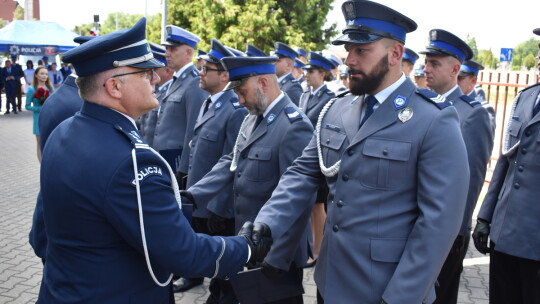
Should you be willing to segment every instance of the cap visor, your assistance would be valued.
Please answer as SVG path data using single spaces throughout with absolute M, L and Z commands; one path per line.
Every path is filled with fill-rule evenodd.
M 445 56 L 449 56 L 456 57 L 454 54 L 444 51 L 440 49 L 437 49 L 429 48 L 427 49 L 418 53 L 423 54 L 428 54 Z
M 249 78 L 243 78 L 245 79 L 230 81 L 224 89 L 226 92 L 226 90 L 230 90 L 235 88 L 243 84 Z
M 338 38 L 331 43 L 334 45 L 340 45 L 348 43 L 365 44 L 371 43 L 379 40 L 383 38 L 382 36 L 366 33 L 367 32 L 362 32 L 348 31 L 348 32 Z
M 462 77 L 467 76 L 475 76 L 475 74 L 470 72 L 462 71 L 460 71 L 458 75 L 458 76 Z
M 170 41 L 166 41 L 162 43 L 161 44 L 161 45 L 166 46 L 177 46 L 182 45 L 187 43 L 182 43 Z
M 133 64 L 128 66 L 136 68 L 147 69 L 157 68 L 167 66 L 155 58 L 153 58 L 149 60 L 144 62 Z
M 215 59 L 215 58 L 208 55 L 202 55 L 197 58 L 199 58 L 204 60 L 210 63 L 219 64 L 220 64 L 220 62 L 216 60 Z

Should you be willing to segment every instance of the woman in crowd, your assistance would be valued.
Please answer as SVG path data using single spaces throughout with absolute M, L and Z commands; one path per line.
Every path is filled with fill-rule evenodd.
M 26 109 L 33 112 L 33 134 L 36 135 L 37 145 L 37 156 L 39 161 L 41 162 L 40 137 L 39 129 L 38 125 L 39 115 L 41 108 L 43 104 L 47 98 L 52 92 L 53 88 L 50 81 L 49 74 L 47 68 L 43 66 L 39 66 L 35 71 L 33 76 L 32 85 L 28 87 L 26 94 Z

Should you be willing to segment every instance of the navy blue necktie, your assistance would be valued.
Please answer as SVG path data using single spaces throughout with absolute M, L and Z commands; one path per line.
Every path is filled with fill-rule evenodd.
M 533 118 L 540 110 L 540 100 L 537 100 L 537 102 L 534 108 L 533 109 Z
M 209 106 L 211 102 L 211 98 L 209 97 L 205 102 L 205 106 L 203 110 L 203 116 L 208 110 Z
M 265 117 L 262 114 L 260 115 L 258 115 L 256 121 L 254 125 L 253 130 L 252 132 L 256 131 L 255 130 L 263 119 Z
M 372 115 L 374 111 L 374 107 L 378 102 L 376 98 L 374 96 L 370 95 L 366 97 L 365 101 L 367 106 L 366 109 L 364 116 L 360 125 L 361 126 L 363 125 L 368 118 Z

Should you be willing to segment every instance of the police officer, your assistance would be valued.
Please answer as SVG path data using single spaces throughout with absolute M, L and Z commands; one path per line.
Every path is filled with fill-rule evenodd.
M 246 55 L 252 57 L 268 57 L 268 54 L 263 51 L 255 46 L 251 44 L 247 44 L 246 51 Z
M 472 214 L 484 183 L 488 162 L 493 146 L 493 134 L 488 113 L 481 103 L 463 94 L 457 83 L 460 67 L 463 61 L 471 59 L 473 53 L 469 46 L 459 38 L 446 30 L 435 29 L 430 31 L 430 43 L 422 53 L 426 54 L 426 64 L 424 69 L 428 86 L 434 91 L 452 102 L 458 113 L 460 120 L 460 126 L 467 151 L 470 174 L 470 181 L 467 196 L 467 205 L 460 221 L 461 226 L 460 231 L 449 253 L 438 279 L 439 285 L 436 290 L 437 294 L 437 303 L 456 303 L 463 263 L 470 239 Z
M 78 93 L 78 88 L 75 82 L 77 76 L 71 73 L 66 79 L 63 84 L 48 97 L 47 102 L 42 105 L 38 122 L 40 133 L 40 150 L 43 151 L 49 136 L 56 127 L 62 122 L 73 115 L 81 109 L 83 102 Z M 32 220 L 32 227 L 29 236 L 29 242 L 33 249 L 35 254 L 45 263 L 47 243 L 47 239 L 43 217 L 43 204 L 41 194 L 39 192 Z M 79 36 L 72 39 L 75 43 L 82 44 L 94 38 L 96 36 Z
M 426 81 L 426 79 L 424 69 L 425 65 L 422 64 L 418 66 L 418 68 L 414 70 L 414 84 L 420 88 L 428 88 Z
M 330 81 L 333 79 L 331 71 L 335 68 L 335 63 L 327 58 L 316 52 L 310 52 L 310 61 L 303 67 L 306 71 L 306 82 L 309 89 L 303 93 L 300 99 L 300 107 L 308 117 L 315 128 L 320 113 L 328 101 L 335 97 L 335 93 L 327 88 L 325 81 Z M 328 188 L 326 184 L 322 184 L 318 192 L 315 205 L 312 211 L 311 220 L 313 239 L 313 243 L 311 255 L 311 259 L 306 263 L 310 266 L 315 264 L 319 254 L 322 240 L 324 226 L 324 222 L 326 218 L 325 206 L 328 194 Z
M 226 57 L 221 60 L 229 74 L 230 82 L 226 89 L 234 89 L 240 101 L 251 113 L 245 118 L 236 141 L 233 153 L 223 156 L 207 175 L 188 189 L 195 203 L 212 200 L 223 191 L 233 188 L 234 202 L 235 228 L 237 232 L 244 222 L 253 220 L 264 203 L 271 195 L 278 182 L 280 177 L 300 154 L 311 138 L 313 129 L 307 117 L 299 111 L 286 94 L 279 89 L 276 74 L 276 57 Z M 307 260 L 307 223 L 305 222 L 294 228 L 304 231 L 293 243 L 272 245 L 273 252 L 270 257 L 279 261 L 290 273 L 302 277 L 302 271 L 299 267 L 303 266 Z M 265 297 L 266 292 L 264 286 L 260 290 L 261 302 L 281 301 L 275 303 L 302 303 L 302 294 L 289 295 L 283 299 L 276 298 L 272 299 Z M 277 277 L 278 283 L 283 279 Z M 301 290 L 301 280 L 298 284 Z
M 301 59 L 296 58 L 294 64 L 294 68 L 292 73 L 294 78 L 296 79 L 301 86 L 303 91 L 306 91 L 308 88 L 304 75 L 304 71 L 303 68 L 306 64 L 300 60 Z
M 258 214 L 256 224 L 269 226 L 275 245 L 289 242 L 299 231 L 293 228 L 300 222 L 306 222 L 313 203 L 310 195 L 325 181 L 329 184 L 328 213 L 322 246 L 315 271 L 319 302 L 338 303 L 432 303 L 435 297 L 434 287 L 438 273 L 458 232 L 464 208 L 469 176 L 465 149 L 455 108 L 434 92 L 416 88 L 410 79 L 406 78 L 401 69 L 406 33 L 414 31 L 417 26 L 413 20 L 390 8 L 371 0 L 344 1 L 342 7 L 347 25 L 342 34 L 333 44 L 344 44 L 349 54 L 345 62 L 349 67 L 351 93 L 330 101 L 322 111 L 313 138 L 302 154 L 284 174 L 272 196 Z M 273 247 L 264 262 L 281 269 L 287 265 L 271 258 Z
M 301 62 L 306 63 L 307 61 L 308 53 L 304 48 L 296 46 L 296 47 L 293 48 L 294 50 L 298 55 L 296 59 L 299 59 Z
M 486 195 L 479 213 L 473 236 L 475 247 L 482 253 L 490 253 L 489 286 L 490 303 L 540 303 L 540 235 L 537 230 L 540 225 L 540 205 L 538 201 L 540 190 L 538 183 L 540 176 L 540 151 L 538 147 L 540 130 L 540 82 L 521 91 L 515 99 L 505 131 L 502 152 L 498 160 Z M 540 28 L 536 28 L 533 33 L 540 36 Z M 488 236 L 491 240 L 488 246 Z
M 410 77 L 410 75 L 414 68 L 414 66 L 419 57 L 419 56 L 416 52 L 409 48 L 405 47 L 405 51 L 403 55 L 402 62 L 402 69 L 406 77 Z
M 145 38 L 146 19 L 142 18 L 134 27 L 98 37 L 64 54 L 64 61 L 73 64 L 79 76 L 77 83 L 81 97 L 85 100 L 80 113 L 62 123 L 49 138 L 43 156 L 41 180 L 45 220 L 49 241 L 47 256 L 38 303 L 168 303 L 171 295 L 166 287 L 170 278 L 169 272 L 219 277 L 235 274 L 248 259 L 250 251 L 252 260 L 259 257 L 262 247 L 254 245 L 247 237 L 251 237 L 251 225 L 242 231 L 240 237 L 213 237 L 194 233 L 179 209 L 180 198 L 173 174 L 165 161 L 141 139 L 135 125 L 135 119 L 158 104 L 153 95 L 154 86 L 159 80 L 153 69 L 164 65 L 153 58 Z
M 225 56 L 235 56 L 216 39 L 211 39 L 211 51 L 201 57 L 206 61 L 201 70 L 200 87 L 210 93 L 210 97 L 203 104 L 194 129 L 194 135 L 192 140 L 187 182 L 189 188 L 205 176 L 220 159 L 224 155 L 231 153 L 236 140 L 241 123 L 247 114 L 247 110 L 239 104 L 237 95 L 231 90 L 223 91 L 228 82 L 228 74 L 219 60 Z M 233 196 L 232 187 L 221 192 L 211 200 L 198 201 L 197 209 L 193 211 L 192 228 L 197 232 L 213 235 L 235 235 Z M 228 280 L 213 279 L 210 283 L 210 295 L 206 303 L 239 303 Z
M 192 137 L 194 127 L 201 105 L 208 96 L 207 92 L 199 88 L 200 75 L 192 62 L 195 50 L 200 38 L 194 34 L 177 26 L 167 25 L 166 30 L 167 36 L 164 44 L 166 48 L 165 54 L 169 67 L 175 71 L 173 80 L 163 98 L 159 109 L 153 141 L 153 146 L 168 162 L 176 173 L 181 187 L 188 169 L 189 153 L 188 144 Z
M 162 46 L 149 42 L 154 57 L 165 65 L 165 66 L 155 69 L 156 74 L 160 77 L 160 81 L 157 83 L 155 92 L 157 101 L 161 104 L 173 80 L 174 70 L 167 65 L 165 54 L 166 49 Z M 143 139 L 153 148 L 153 143 L 160 105 L 142 116 L 140 119 L 141 123 L 140 132 Z
M 327 81 L 326 83 L 328 88 L 333 91 L 336 95 L 344 92 L 348 90 L 347 89 L 342 82 L 339 77 L 339 71 L 338 67 L 343 65 L 343 63 L 342 59 L 333 52 L 328 50 L 323 50 L 321 54 L 329 60 L 332 61 L 335 67 L 332 71 L 332 75 L 333 79 L 331 81 Z
M 479 101 L 482 105 L 488 112 L 493 133 L 495 132 L 496 124 L 496 115 L 494 107 L 487 101 L 485 99 L 485 95 L 480 85 L 480 89 L 483 95 L 479 95 L 476 88 L 478 77 L 479 71 L 485 68 L 479 63 L 471 59 L 471 60 L 465 60 L 461 66 L 460 71 L 458 77 L 458 84 L 463 92 L 468 96 L 473 99 Z
M 301 85 L 298 81 L 292 74 L 294 67 L 294 62 L 298 55 L 294 49 L 287 45 L 281 42 L 277 42 L 274 44 L 275 50 L 275 55 L 277 55 L 279 59 L 276 63 L 276 74 L 278 77 L 278 82 L 281 90 L 286 93 L 291 100 L 295 105 L 298 105 L 300 97 L 303 91 Z

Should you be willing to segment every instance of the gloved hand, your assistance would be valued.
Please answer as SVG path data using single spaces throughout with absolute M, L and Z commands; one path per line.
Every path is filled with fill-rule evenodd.
M 490 231 L 490 223 L 487 221 L 480 218 L 478 218 L 477 221 L 472 237 L 474 241 L 474 244 L 476 248 L 480 253 L 487 254 L 489 251 L 488 243 L 488 239 Z
M 265 223 L 257 222 L 254 224 L 249 221 L 243 225 L 238 234 L 240 236 L 244 236 L 251 250 L 251 256 L 249 262 L 254 264 L 262 261 L 269 251 L 273 242 L 270 229 Z
M 197 209 L 197 205 L 192 195 L 189 191 L 185 190 L 180 190 L 180 194 L 182 202 L 182 204 L 189 204 L 193 205 L 193 210 Z
M 226 229 L 226 219 L 210 211 L 210 212 L 207 223 L 207 227 L 210 233 L 215 234 L 216 234 Z
M 285 270 L 280 269 L 273 266 L 269 264 L 265 261 L 263 261 L 261 265 L 262 269 L 262 273 L 268 277 L 272 279 L 274 279 L 281 275 L 281 274 L 285 272 Z

